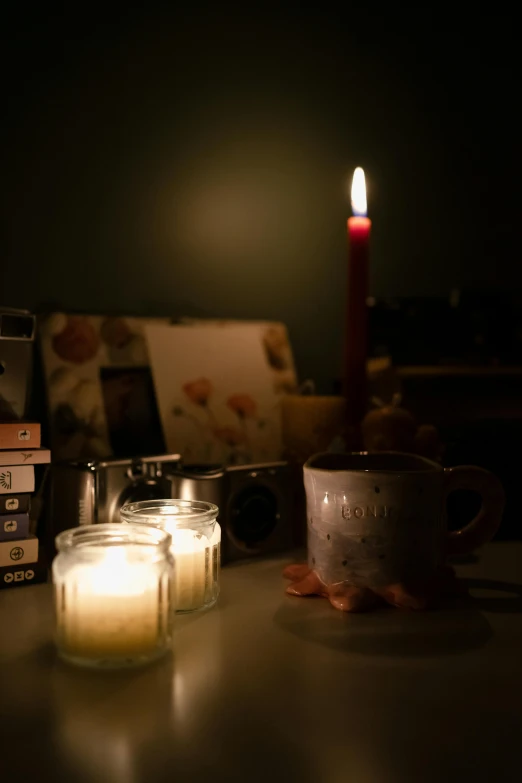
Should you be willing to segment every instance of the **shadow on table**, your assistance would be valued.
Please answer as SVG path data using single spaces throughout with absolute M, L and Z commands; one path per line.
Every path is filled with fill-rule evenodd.
M 473 606 L 481 611 L 496 613 L 522 613 L 522 585 L 497 580 L 464 578 L 460 580 L 461 584 L 469 591 L 474 591 L 487 592 L 487 595 L 478 595 L 470 593 L 470 600 Z
M 485 645 L 493 635 L 491 627 L 483 612 L 522 613 L 522 586 L 514 584 L 484 579 L 463 579 L 463 584 L 470 590 L 488 591 L 487 597 L 470 595 L 433 611 L 423 612 L 408 612 L 387 608 L 364 614 L 349 614 L 336 611 L 322 598 L 307 598 L 299 599 L 288 597 L 275 614 L 274 621 L 277 626 L 302 639 L 350 654 L 423 657 L 458 655 Z M 509 594 L 495 596 L 495 592 Z

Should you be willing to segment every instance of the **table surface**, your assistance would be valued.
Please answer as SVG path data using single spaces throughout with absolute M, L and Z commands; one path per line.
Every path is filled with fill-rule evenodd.
M 281 569 L 289 557 L 227 567 L 222 571 L 222 594 L 218 606 L 205 614 L 182 617 L 177 623 L 173 656 L 150 667 L 132 672 L 92 672 L 68 666 L 57 660 L 52 642 L 52 591 L 49 584 L 0 592 L 0 700 L 1 732 L 0 779 L 4 782 L 35 779 L 80 783 L 182 781 L 295 781 L 301 783 L 430 783 L 434 781 L 519 781 L 522 768 L 522 585 L 522 543 L 501 543 L 484 548 L 477 561 L 458 565 L 459 574 L 468 581 L 472 598 L 450 608 L 428 613 L 404 613 L 390 608 L 367 615 L 347 615 L 333 610 L 325 600 L 285 597 Z

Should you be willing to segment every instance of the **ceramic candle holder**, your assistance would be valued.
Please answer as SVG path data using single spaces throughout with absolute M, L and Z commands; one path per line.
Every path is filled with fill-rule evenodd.
M 282 436 L 285 458 L 302 465 L 312 454 L 322 451 L 326 451 L 335 438 L 342 435 L 346 424 L 346 400 L 340 396 L 295 395 L 289 394 L 282 397 L 281 401 L 282 423 Z
M 172 536 L 171 550 L 175 561 L 175 599 L 177 612 L 190 612 L 211 607 L 217 600 L 219 593 L 221 527 L 217 521 L 218 507 L 209 502 L 172 499 L 150 500 L 127 504 L 120 511 L 122 522 L 160 527 Z

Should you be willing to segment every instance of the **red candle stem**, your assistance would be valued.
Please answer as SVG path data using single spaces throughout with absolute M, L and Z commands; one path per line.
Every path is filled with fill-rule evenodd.
M 347 404 L 347 426 L 358 427 L 364 417 L 367 407 L 367 380 L 368 326 L 367 301 L 369 278 L 369 243 L 371 220 L 366 217 L 350 217 L 347 223 L 349 244 L 348 286 L 346 315 L 344 393 Z

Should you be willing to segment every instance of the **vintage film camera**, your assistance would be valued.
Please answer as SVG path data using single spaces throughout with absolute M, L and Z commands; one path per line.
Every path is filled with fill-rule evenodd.
M 222 528 L 222 563 L 285 550 L 292 547 L 292 497 L 289 468 L 285 461 L 253 465 L 225 467 L 193 466 L 179 467 L 170 473 L 171 496 L 189 500 L 203 500 L 216 504 L 220 510 L 218 519 Z
M 23 419 L 27 414 L 32 376 L 33 348 L 35 329 L 35 316 L 24 310 L 0 307 L 0 412 L 1 420 L 8 421 Z
M 101 461 L 93 461 L 56 463 L 52 468 L 51 503 L 52 535 L 56 536 L 61 531 L 77 525 L 114 522 L 120 522 L 119 513 L 121 506 L 128 502 L 170 497 L 170 482 L 163 474 L 168 465 L 171 470 L 180 464 L 180 457 L 177 453 L 157 456 L 127 459 L 109 459 Z
M 63 530 L 77 525 L 120 521 L 119 510 L 125 503 L 149 499 L 172 498 L 205 500 L 217 504 L 220 510 L 219 519 L 222 529 L 222 559 L 224 563 L 243 558 L 285 550 L 292 547 L 292 515 L 289 470 L 285 462 L 233 467 L 183 466 L 180 455 L 169 454 L 142 458 L 60 463 L 54 464 L 51 491 L 51 523 L 49 532 L 52 539 Z

